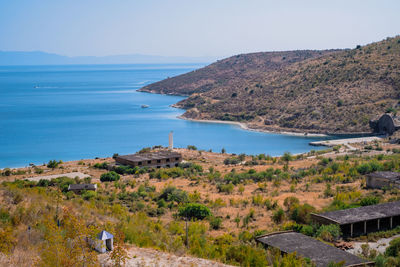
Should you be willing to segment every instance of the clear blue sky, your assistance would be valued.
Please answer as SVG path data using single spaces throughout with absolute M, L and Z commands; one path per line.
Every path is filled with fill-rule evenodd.
M 93 55 L 97 56 L 135 53 L 170 56 L 226 56 L 245 52 L 304 49 L 347 48 L 376 41 L 400 34 L 400 0 L 276 0 L 272 1 L 266 0 L 0 0 L 0 50 L 27 51 L 37 50 L 71 56 Z

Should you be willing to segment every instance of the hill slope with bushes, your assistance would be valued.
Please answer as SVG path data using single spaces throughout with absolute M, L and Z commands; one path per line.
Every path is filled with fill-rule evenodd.
M 304 51 L 274 52 L 239 55 L 222 60 L 198 70 L 146 86 L 139 91 L 168 94 L 188 95 L 188 98 L 175 105 L 186 110 L 184 118 L 194 119 L 236 121 L 245 122 L 250 128 L 272 130 L 285 130 L 303 132 L 330 133 L 351 133 L 370 132 L 369 120 L 385 112 L 397 112 L 400 84 L 400 36 L 348 50 Z

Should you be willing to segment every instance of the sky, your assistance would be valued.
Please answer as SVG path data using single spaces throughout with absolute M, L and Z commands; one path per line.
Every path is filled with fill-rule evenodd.
M 359 44 L 363 45 L 400 34 L 400 0 L 394 0 L 264 0 L 0 0 L 0 50 L 11 51 L 41 51 L 69 56 L 99 56 L 129 54 L 146 54 L 150 55 L 202 57 L 207 56 L 223 57 L 247 52 L 312 49 L 352 48 Z

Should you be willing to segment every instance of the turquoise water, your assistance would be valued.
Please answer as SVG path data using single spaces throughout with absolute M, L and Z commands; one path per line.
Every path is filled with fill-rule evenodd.
M 160 80 L 187 72 L 203 66 L 199 65 L 169 64 L 171 65 L 96 65 L 74 66 L 26 66 L 0 67 L 0 168 L 9 167 L 25 166 L 31 163 L 39 164 L 54 159 L 66 161 L 79 159 L 110 156 L 114 153 L 124 154 L 136 152 L 144 147 L 158 145 L 168 146 L 168 132 L 174 131 L 174 147 L 184 147 L 194 145 L 201 149 L 220 151 L 223 147 L 230 153 L 238 153 L 279 155 L 286 151 L 297 153 L 316 149 L 307 144 L 311 141 L 319 140 L 323 138 L 311 138 L 274 134 L 268 134 L 243 130 L 234 125 L 192 122 L 175 118 L 184 112 L 169 106 L 184 98 L 177 96 L 167 96 L 136 92 L 141 86 Z M 147 109 L 140 108 L 142 104 L 150 105 Z

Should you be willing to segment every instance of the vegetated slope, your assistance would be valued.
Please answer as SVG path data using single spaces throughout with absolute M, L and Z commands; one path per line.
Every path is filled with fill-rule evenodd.
M 351 133 L 370 132 L 369 120 L 387 111 L 397 110 L 400 90 L 400 36 L 375 43 L 349 50 L 320 52 L 318 57 L 315 53 L 311 56 L 296 60 L 292 63 L 282 63 L 289 59 L 285 53 L 293 54 L 297 52 L 271 53 L 267 60 L 259 54 L 253 54 L 252 60 L 269 61 L 263 65 L 274 65 L 269 68 L 257 67 L 264 64 L 243 64 L 251 59 L 240 61 L 241 56 L 246 59 L 247 55 L 237 56 L 237 64 L 234 57 L 221 61 L 194 72 L 165 80 L 142 89 L 151 92 L 178 94 L 192 94 L 187 98 L 176 105 L 187 110 L 183 117 L 197 119 L 210 119 L 240 121 L 245 122 L 252 128 L 328 133 Z M 218 69 L 223 69 L 222 76 L 215 75 Z M 207 84 L 207 73 L 213 73 L 210 77 Z
M 194 93 L 202 93 L 213 90 L 217 90 L 222 87 L 226 87 L 235 86 L 237 83 L 247 81 L 249 82 L 264 76 L 267 73 L 306 59 L 318 57 L 327 53 L 331 53 L 338 50 L 314 51 L 307 50 L 305 51 L 269 52 L 263 52 L 237 55 L 224 59 L 205 67 L 185 74 L 170 78 L 151 84 L 140 89 L 139 91 L 143 91 L 155 93 L 167 94 L 190 95 Z

